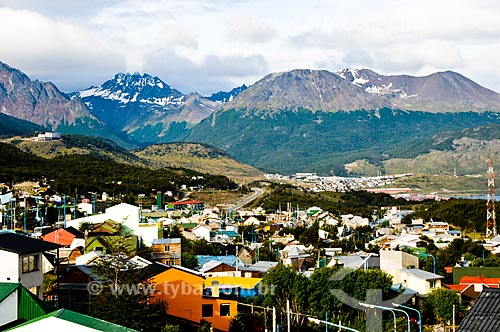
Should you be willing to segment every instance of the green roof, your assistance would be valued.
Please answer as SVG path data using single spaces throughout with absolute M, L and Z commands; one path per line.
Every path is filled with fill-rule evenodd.
M 1 302 L 11 294 L 17 288 L 19 284 L 17 283 L 0 283 L 0 302 Z
M 12 330 L 24 326 L 28 325 L 35 322 L 51 317 L 57 318 L 101 331 L 112 332 L 137 332 L 137 330 L 132 329 L 89 316 L 82 314 L 66 309 L 60 309 L 58 310 L 32 320 L 28 321 L 13 328 L 9 330 Z
M 30 320 L 39 317 L 48 313 L 55 310 L 49 304 L 44 302 L 37 297 L 19 283 L 0 283 L 0 303 L 4 300 L 11 294 L 16 291 L 18 291 L 18 318 L 24 320 Z

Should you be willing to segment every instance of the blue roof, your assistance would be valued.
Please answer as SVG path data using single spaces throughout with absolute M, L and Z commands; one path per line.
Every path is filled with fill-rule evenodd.
M 197 261 L 198 259 L 199 266 L 203 266 L 206 263 L 212 260 L 219 261 L 231 266 L 236 266 L 236 259 L 237 259 L 235 255 L 220 256 L 206 255 L 196 255 Z M 243 265 L 241 261 L 238 263 Z
M 234 232 L 236 231 L 230 230 L 221 230 L 220 229 L 219 234 L 227 235 L 229 237 L 234 237 L 234 238 L 238 236 L 238 233 Z

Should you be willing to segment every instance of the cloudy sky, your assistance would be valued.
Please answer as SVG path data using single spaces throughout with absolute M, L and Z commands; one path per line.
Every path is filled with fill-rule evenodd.
M 500 4 L 495 0 L 421 0 L 417 1 L 395 0 L 180 0 L 0 0 L 0 60 L 27 73 L 32 78 L 55 82 L 62 91 L 74 91 L 102 83 L 118 72 L 148 72 L 185 93 L 195 91 L 206 95 L 219 90 L 227 90 L 244 83 L 248 85 L 270 72 L 283 71 L 299 68 L 338 70 L 344 68 L 369 68 L 383 74 L 400 74 L 425 75 L 442 70 L 454 70 L 495 91 L 500 91 Z

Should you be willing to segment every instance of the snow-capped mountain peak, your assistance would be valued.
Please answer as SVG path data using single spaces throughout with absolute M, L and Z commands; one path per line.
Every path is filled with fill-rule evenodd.
M 78 95 L 83 99 L 94 97 L 99 97 L 105 99 L 117 101 L 122 104 L 126 104 L 132 102 L 139 102 L 164 106 L 169 106 L 176 107 L 182 104 L 184 100 L 184 95 L 180 92 L 174 89 L 157 77 L 150 75 L 146 73 L 142 74 L 136 73 L 132 74 L 128 73 L 118 73 L 112 79 L 105 82 L 99 86 L 93 86 L 83 91 L 79 91 Z

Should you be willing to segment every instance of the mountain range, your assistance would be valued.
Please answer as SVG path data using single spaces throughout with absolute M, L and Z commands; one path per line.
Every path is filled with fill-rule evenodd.
M 444 131 L 453 131 L 500 123 L 500 95 L 455 72 L 439 72 L 423 77 L 404 75 L 382 75 L 368 69 L 334 71 L 301 69 L 269 74 L 248 87 L 244 85 L 227 92 L 220 92 L 204 97 L 196 93 L 183 94 L 157 77 L 146 74 L 119 73 L 105 83 L 67 94 L 58 90 L 54 84 L 32 80 L 20 71 L 0 62 L 0 112 L 6 116 L 0 118 L 0 124 L 13 118 L 31 122 L 48 130 L 56 130 L 62 133 L 94 135 L 108 138 L 129 149 L 167 142 L 194 142 L 213 145 L 241 161 L 267 171 L 291 172 L 310 171 L 326 174 L 342 174 L 350 170 L 345 165 L 363 159 L 383 172 L 387 160 L 394 158 L 413 158 L 432 149 L 431 139 Z

